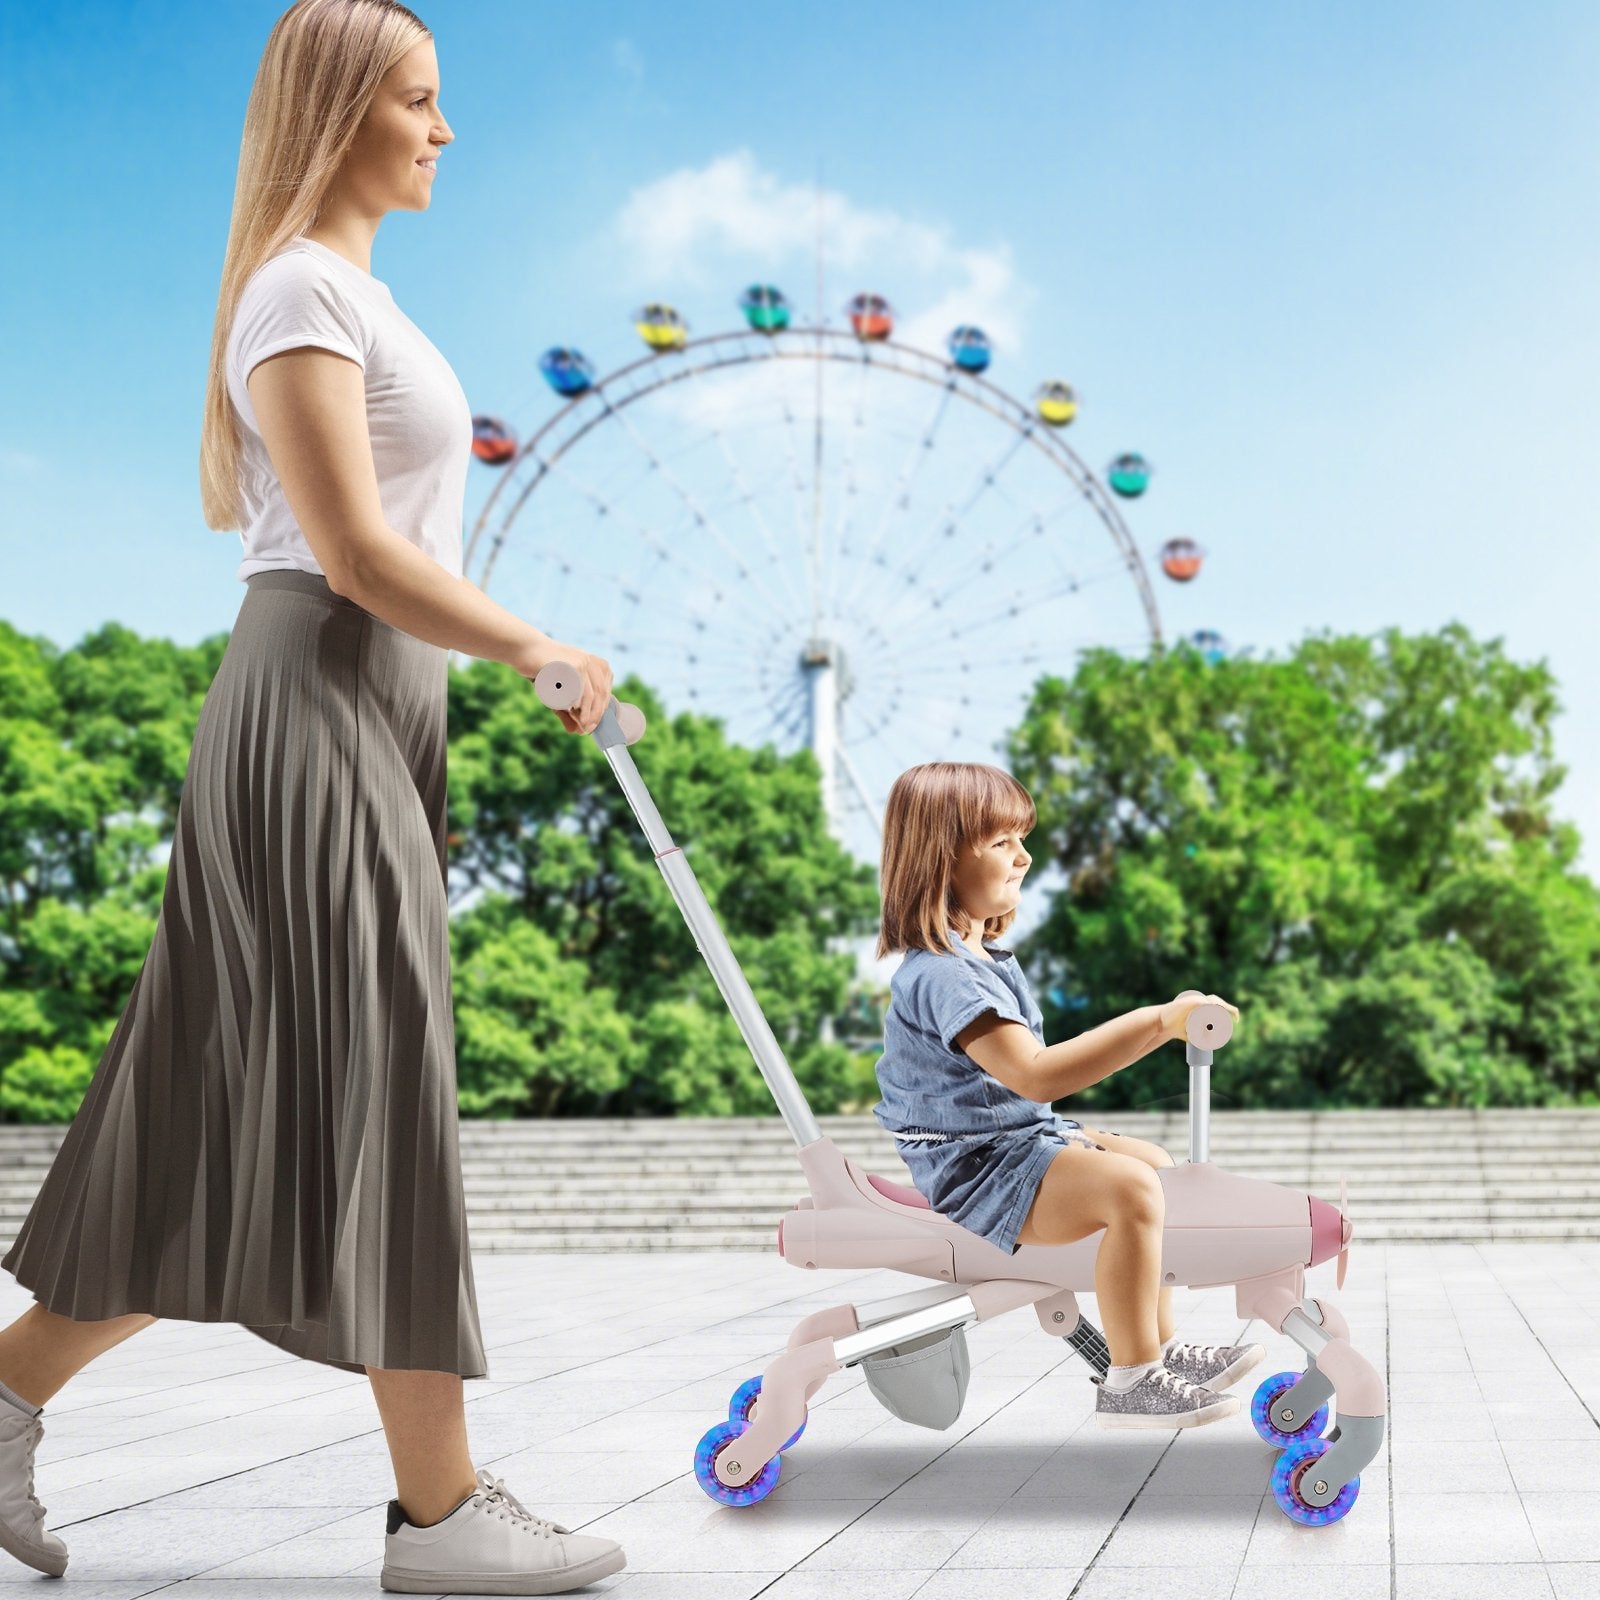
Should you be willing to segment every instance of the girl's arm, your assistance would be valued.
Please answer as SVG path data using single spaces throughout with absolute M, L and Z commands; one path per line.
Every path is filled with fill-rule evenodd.
M 1148 1054 L 1166 1038 L 1159 1006 L 1146 1006 L 1118 1016 L 1080 1035 L 1043 1048 L 1023 1024 L 1002 1019 L 993 1011 L 986 1012 L 955 1037 L 958 1046 L 1001 1083 L 1030 1099 L 1048 1103 L 1075 1094 Z

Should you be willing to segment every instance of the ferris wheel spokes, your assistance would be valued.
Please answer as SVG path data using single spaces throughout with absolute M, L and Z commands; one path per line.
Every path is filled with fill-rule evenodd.
M 850 758 L 845 743 L 842 739 L 836 747 L 836 754 L 849 779 L 862 809 L 866 811 L 879 835 L 881 836 L 883 825 L 882 813 L 873 801 L 854 763 Z
M 1075 507 L 1075 502 L 1065 501 L 1048 513 L 1027 512 L 1020 523 L 1013 526 L 1001 537 L 993 537 L 962 566 L 956 568 L 946 577 L 944 590 L 932 594 L 932 604 L 943 606 L 977 577 L 988 572 L 1001 556 L 1014 556 L 1033 539 L 1044 540 L 1046 529 Z M 903 593 L 892 611 L 882 617 L 884 624 L 898 625 L 898 611 L 908 602 Z M 1031 523 L 1031 532 L 1022 537 Z
M 693 496 L 638 431 L 629 416 L 619 409 L 611 408 L 612 416 L 661 474 L 662 478 L 679 496 L 689 509 L 696 524 L 704 528 L 718 543 L 734 564 L 741 577 L 746 577 L 753 583 L 760 582 L 747 566 L 741 552 L 729 542 L 718 525 L 708 517 Z M 782 609 L 768 590 L 765 597 L 776 615 L 782 615 Z
M 938 535 L 944 538 L 953 537 L 962 522 L 973 510 L 986 492 L 995 486 L 1001 474 L 1032 436 L 1031 424 L 1017 429 L 1007 448 L 990 466 L 979 471 L 977 484 L 961 505 L 959 510 L 953 510 L 953 501 L 946 501 L 945 512 L 938 525 Z M 903 547 L 915 557 L 923 554 L 925 546 L 914 540 L 909 542 Z M 914 577 L 906 565 L 889 574 L 891 578 L 901 577 L 908 578 Z
M 724 431 L 719 427 L 714 430 L 739 494 L 740 503 L 747 507 L 758 528 L 774 568 L 779 574 L 792 604 L 798 609 L 802 602 L 791 586 L 788 570 L 771 529 L 761 508 L 759 500 L 751 489 L 733 452 Z
M 1071 579 L 1056 588 L 1041 591 L 1037 588 L 1020 589 L 998 608 L 983 615 L 965 615 L 960 618 L 958 627 L 950 627 L 950 614 L 947 608 L 939 608 L 936 621 L 936 629 L 921 633 L 910 633 L 905 636 L 905 644 L 914 648 L 920 643 L 937 644 L 942 640 L 947 648 L 950 641 L 968 632 L 976 632 L 988 627 L 1013 623 L 1034 609 L 1078 591 L 1080 587 L 1076 579 Z M 937 629 L 938 622 L 943 624 L 942 630 Z
M 936 436 L 944 418 L 951 396 L 955 389 L 955 378 L 953 373 L 941 387 L 932 416 L 920 435 L 913 440 L 893 491 L 886 501 L 876 530 L 864 556 L 866 565 L 876 561 L 892 517 L 897 524 L 900 519 L 894 515 L 909 508 L 913 484 L 922 464 L 932 453 Z
M 911 597 L 924 609 L 900 637 L 909 646 L 940 642 L 950 637 L 949 612 L 950 593 L 937 595 L 920 592 L 913 598 L 903 592 L 891 609 L 882 615 L 883 626 L 899 626 L 899 613 Z M 1061 574 L 1064 584 L 1056 589 L 1030 590 L 1025 604 L 1011 603 L 1000 613 L 986 620 L 991 622 L 1001 618 L 1013 619 L 1035 608 L 1110 580 L 1121 581 L 1126 572 L 1125 562 L 1118 560 L 1107 565 Z M 906 573 L 906 590 L 917 588 L 917 575 Z M 980 619 L 962 619 L 970 626 L 988 626 Z
M 808 730 L 809 714 L 809 694 L 803 680 L 790 678 L 779 696 L 772 703 L 773 714 L 763 727 L 759 742 L 766 742 L 767 735 L 776 729 L 783 738 L 791 738 L 803 743 Z
M 786 395 L 782 407 L 785 448 L 788 468 L 794 491 L 791 501 L 795 522 L 796 550 L 806 551 L 810 546 L 810 532 L 805 523 L 803 508 L 805 496 L 805 484 L 796 447 L 795 432 L 796 419 Z M 813 597 L 808 597 L 805 613 L 810 614 L 813 607 Z
M 713 570 L 683 559 L 683 552 L 694 548 L 688 539 L 677 540 L 669 544 L 656 531 L 589 485 L 563 463 L 551 463 L 551 470 L 567 482 L 602 515 L 614 519 L 620 525 L 630 529 L 661 558 L 704 581 L 707 585 L 714 588 L 719 579 Z M 675 528 L 669 531 L 674 534 L 692 529 L 696 524 L 692 521 L 682 529 Z M 778 615 L 785 614 L 780 608 Z
M 830 596 L 837 595 L 838 570 L 844 559 L 845 537 L 850 525 L 858 488 L 856 460 L 858 446 L 864 433 L 863 402 L 869 366 L 868 361 L 861 361 L 858 370 L 851 426 L 847 432 L 843 466 L 844 482 L 828 537 L 824 540 L 821 564 L 824 569 L 822 581 L 823 592 Z M 830 563 L 827 556 L 830 548 L 836 553 Z M 817 471 L 822 470 L 819 457 Z

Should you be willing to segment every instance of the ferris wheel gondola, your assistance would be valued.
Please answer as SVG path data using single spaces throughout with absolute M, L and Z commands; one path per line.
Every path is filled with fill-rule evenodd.
M 1160 550 L 1160 561 L 1162 569 L 1168 578 L 1180 582 L 1190 582 L 1200 573 L 1204 552 L 1194 540 L 1183 537 L 1167 540 Z
M 670 305 L 663 303 L 648 303 L 633 314 L 633 321 L 638 334 L 653 351 L 682 350 L 687 340 L 688 326 L 678 311 Z
M 882 295 L 871 293 L 859 293 L 853 297 L 846 307 L 846 313 L 857 338 L 863 341 L 887 340 L 893 331 L 894 321 L 893 309 Z
M 1107 470 L 1108 481 L 1115 492 L 1126 498 L 1136 498 L 1145 492 L 1153 470 L 1144 457 L 1136 452 L 1127 452 L 1116 457 Z
M 1070 384 L 1059 380 L 1050 380 L 1041 385 L 1035 392 L 1035 406 L 1042 420 L 1054 427 L 1062 427 L 1070 424 L 1076 416 L 1078 408 L 1077 395 Z
M 489 465 L 502 466 L 514 457 L 516 450 L 516 438 L 500 418 L 484 415 L 472 415 L 472 452 L 475 458 Z
M 990 341 L 980 328 L 968 325 L 957 326 L 946 343 L 954 365 L 967 372 L 980 373 L 989 366 L 991 358 Z
M 545 352 L 538 362 L 540 371 L 557 395 L 570 399 L 587 392 L 593 386 L 594 368 L 578 350 L 566 347 L 553 347 Z
M 749 287 L 740 298 L 740 306 L 752 330 L 765 333 L 778 333 L 788 328 L 791 318 L 790 307 L 782 292 L 771 285 L 756 284 Z

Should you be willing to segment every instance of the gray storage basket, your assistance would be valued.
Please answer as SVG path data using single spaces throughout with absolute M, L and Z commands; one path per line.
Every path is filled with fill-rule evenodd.
M 957 1420 L 963 1405 L 970 1375 L 970 1359 L 962 1325 L 905 1341 L 861 1360 L 868 1388 L 891 1414 L 906 1422 L 933 1429 L 946 1429 Z

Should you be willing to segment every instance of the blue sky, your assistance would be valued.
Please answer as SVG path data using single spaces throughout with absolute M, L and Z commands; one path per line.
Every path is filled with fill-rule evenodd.
M 735 323 L 738 287 L 770 276 L 809 313 L 814 265 L 799 211 L 820 177 L 831 207 L 830 316 L 856 287 L 885 289 L 914 328 L 965 305 L 997 338 L 993 380 L 1020 396 L 1058 373 L 1079 385 L 1085 411 L 1068 438 L 1098 470 L 1117 446 L 1144 450 L 1158 475 L 1127 517 L 1146 553 L 1176 533 L 1200 538 L 1210 555 L 1195 585 L 1158 584 L 1168 635 L 1213 626 L 1233 644 L 1281 654 L 1308 631 L 1425 630 L 1458 619 L 1520 660 L 1547 659 L 1560 684 L 1556 754 L 1571 770 L 1554 808 L 1589 834 L 1582 865 L 1594 874 L 1600 817 L 1600 497 L 1592 464 L 1600 418 L 1600 8 L 1586 0 L 1507 7 L 1457 0 L 1402 4 L 820 4 L 441 3 L 414 7 L 436 34 L 444 110 L 456 132 L 425 212 L 390 214 L 374 243 L 373 270 L 452 363 L 474 405 L 530 430 L 553 409 L 532 362 L 549 343 L 578 342 L 603 373 L 641 353 L 625 313 L 642 298 L 672 296 L 700 332 Z M 108 619 L 187 643 L 230 626 L 242 599 L 237 534 L 211 534 L 199 517 L 196 459 L 203 384 L 246 95 L 279 5 L 118 2 L 5 8 L 0 47 L 11 149 L 0 419 L 0 616 L 66 646 Z M 492 477 L 474 465 L 465 510 L 470 528 Z M 562 617 L 531 619 L 565 638 Z

